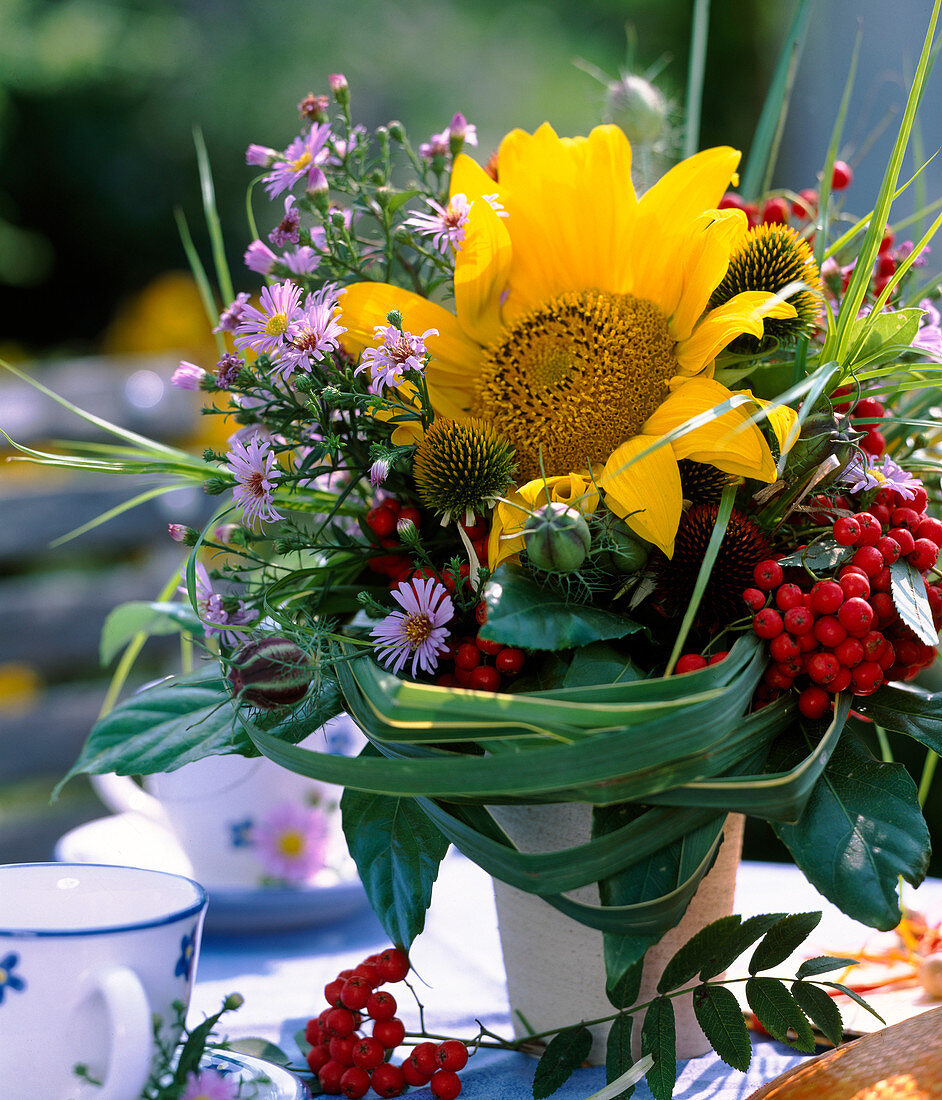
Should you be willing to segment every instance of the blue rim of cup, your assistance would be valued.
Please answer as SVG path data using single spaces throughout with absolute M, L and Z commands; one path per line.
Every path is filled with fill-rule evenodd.
M 196 890 L 197 898 L 192 904 L 166 915 L 147 920 L 96 927 L 48 929 L 12 928 L 0 926 L 0 938 L 35 938 L 100 935 L 138 931 L 172 924 L 196 916 L 206 909 L 209 898 L 204 887 L 194 880 L 175 873 L 117 864 L 83 863 L 32 862 L 16 864 L 0 864 L 0 872 L 8 868 L 23 868 L 38 867 L 62 869 L 63 874 L 70 869 L 78 871 L 94 868 L 105 868 L 117 870 L 132 870 L 147 876 L 158 876 L 188 883 Z

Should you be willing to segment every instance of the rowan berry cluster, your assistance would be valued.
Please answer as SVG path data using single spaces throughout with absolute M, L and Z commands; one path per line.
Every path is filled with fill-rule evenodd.
M 807 225 L 817 214 L 819 194 L 816 188 L 805 188 L 794 195 L 791 200 L 781 195 L 773 195 L 760 202 L 747 202 L 734 192 L 725 193 L 719 204 L 720 209 L 741 209 L 746 213 L 751 228 L 761 224 L 789 224 L 791 214 L 802 225 Z M 833 165 L 831 191 L 838 192 L 847 188 L 853 181 L 853 171 L 845 162 L 838 160 Z
M 857 445 L 870 456 L 878 458 L 884 454 L 886 447 L 886 440 L 877 423 L 885 414 L 886 410 L 882 403 L 871 397 L 863 397 L 855 402 L 839 402 L 834 405 L 835 411 L 849 416 L 854 428 L 863 433 Z M 853 392 L 850 386 L 837 389 L 834 394 L 835 398 L 845 397 Z
M 458 1074 L 470 1057 L 466 1044 L 456 1039 L 418 1043 L 399 1065 L 390 1060 L 394 1050 L 402 1044 L 406 1033 L 394 995 L 380 987 L 405 980 L 410 968 L 408 956 L 398 948 L 390 948 L 368 957 L 355 968 L 344 970 L 323 989 L 329 1007 L 306 1023 L 305 1038 L 312 1047 L 305 1058 L 325 1094 L 357 1098 L 364 1097 L 370 1089 L 381 1098 L 399 1097 L 407 1087 L 429 1085 L 437 1100 L 454 1100 L 462 1090 Z M 366 1024 L 372 1024 L 369 1036 L 365 1032 Z
M 794 686 L 799 692 L 798 708 L 805 717 L 820 718 L 829 712 L 834 694 L 849 691 L 856 696 L 870 696 L 885 682 L 912 679 L 935 659 L 935 648 L 919 639 L 900 617 L 892 596 L 891 566 L 903 558 L 921 575 L 934 626 L 942 626 L 942 588 L 925 577 L 936 564 L 942 542 L 942 522 L 926 515 L 926 491 L 917 489 L 913 500 L 904 503 L 894 489 L 881 488 L 869 510 L 837 517 L 832 526 L 833 540 L 849 553 L 835 576 L 811 582 L 804 571 L 789 569 L 788 576 L 777 560 L 759 562 L 754 571 L 755 588 L 747 588 L 742 597 L 754 614 L 752 630 L 767 643 L 772 661 L 755 701 L 761 705 Z
M 467 636 L 453 640 L 441 658 L 440 665 L 447 667 L 447 662 L 453 662 L 453 672 L 445 671 L 438 676 L 436 683 L 442 686 L 461 686 L 479 690 L 497 692 L 505 680 L 517 676 L 523 668 L 526 658 L 523 650 L 483 638 L 479 634 L 475 637 Z

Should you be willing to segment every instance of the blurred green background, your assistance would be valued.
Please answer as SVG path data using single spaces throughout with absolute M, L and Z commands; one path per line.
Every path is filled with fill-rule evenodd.
M 585 133 L 602 119 L 605 87 L 591 72 L 654 71 L 678 124 L 686 82 L 692 0 L 250 0 L 0 0 L 0 357 L 59 361 L 90 355 L 184 354 L 199 361 L 207 326 L 190 284 L 176 275 L 187 267 L 172 213 L 182 208 L 202 255 L 208 259 L 192 131 L 199 125 L 208 146 L 236 289 L 253 288 L 240 260 L 250 237 L 245 214 L 246 188 L 255 171 L 243 163 L 249 141 L 282 148 L 300 131 L 296 104 L 307 92 L 326 93 L 328 74 L 343 71 L 349 80 L 355 118 L 370 127 L 401 118 L 416 145 L 444 127 L 457 109 L 479 128 L 478 159 L 485 160 L 509 129 L 551 122 L 561 134 Z M 10 535 L 0 548 L 0 610 L 11 623 L 7 650 L 0 646 L 0 778 L 0 859 L 46 858 L 52 841 L 67 826 L 102 812 L 81 783 L 52 812 L 47 794 L 76 753 L 104 695 L 107 676 L 95 664 L 95 640 L 108 607 L 120 599 L 151 598 L 166 574 L 165 523 L 183 515 L 154 513 L 51 552 L 48 542 L 109 504 L 95 487 L 85 497 L 36 477 L 22 490 L 6 466 L 0 499 Z M 847 204 L 860 213 L 868 209 L 905 92 L 904 74 L 918 52 L 930 6 L 925 0 L 900 0 L 891 13 L 882 0 L 819 0 L 775 182 L 797 188 L 814 185 L 846 76 L 857 15 L 864 20 L 864 47 L 844 155 L 859 173 Z M 753 0 L 713 0 L 700 145 L 731 144 L 747 151 L 794 4 Z M 0 380 L 0 426 L 27 422 L 48 439 L 54 426 Z M 118 374 L 108 360 L 101 384 L 105 402 L 136 379 L 147 388 L 168 379 L 172 364 Z M 746 854 L 768 858 L 777 850 L 769 829 L 753 828 Z M 60 376 L 63 385 L 80 375 L 74 397 L 91 399 L 93 371 L 74 365 Z M 141 415 L 154 405 L 130 396 L 114 418 Z M 14 624 L 31 620 L 38 641 L 27 651 Z M 167 413 L 185 435 L 193 426 L 195 404 L 189 417 Z M 924 138 L 927 155 L 935 151 L 930 125 Z M 62 622 L 74 623 L 64 646 Z M 258 212 L 263 231 L 275 220 Z

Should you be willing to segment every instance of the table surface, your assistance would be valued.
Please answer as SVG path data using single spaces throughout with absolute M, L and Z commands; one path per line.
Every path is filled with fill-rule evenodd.
M 236 991 L 244 996 L 244 1005 L 221 1024 L 228 1037 L 261 1036 L 294 1053 L 293 1035 L 325 1006 L 322 989 L 342 968 L 351 967 L 389 943 L 377 919 L 366 909 L 356 915 L 306 930 L 238 936 L 214 934 L 204 936 L 191 1008 L 191 1025 L 217 1009 L 225 996 Z M 470 1038 L 476 1033 L 475 1018 L 496 1033 L 510 1036 L 509 1013 L 490 877 L 455 852 L 442 864 L 425 930 L 412 947 L 411 958 L 416 972 L 428 1031 Z M 743 862 L 737 879 L 736 912 L 746 916 L 761 912 L 823 910 L 823 920 L 805 946 L 803 954 L 841 953 L 873 933 L 842 914 L 819 894 L 793 866 Z M 679 1100 L 739 1100 L 805 1057 L 778 1043 L 753 1038 L 753 1061 L 747 1073 L 733 1071 L 712 1054 L 684 1063 L 674 1095 Z M 477 1054 L 462 1073 L 465 1100 L 505 1100 L 530 1097 L 535 1059 L 522 1054 L 490 1051 Z M 559 1100 L 582 1100 L 604 1086 L 604 1069 L 580 1068 L 555 1096 Z M 932 880 L 916 891 L 907 888 L 906 903 L 936 916 L 942 914 L 942 881 Z M 400 1000 L 400 1015 L 414 1027 L 418 1017 Z M 650 1100 L 651 1095 L 643 1081 L 635 1091 L 636 1100 Z M 416 1100 L 428 1100 L 429 1088 L 409 1090 Z M 790 962 L 776 972 L 793 974 Z

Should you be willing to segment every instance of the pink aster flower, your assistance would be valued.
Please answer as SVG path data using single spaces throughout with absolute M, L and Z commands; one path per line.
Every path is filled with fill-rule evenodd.
M 217 332 L 234 332 L 242 318 L 243 313 L 249 301 L 249 294 L 241 291 L 220 315 L 218 324 L 212 331 Z
M 940 326 L 940 313 L 934 306 L 930 299 L 920 300 L 919 307 L 925 312 L 912 346 L 930 354 L 935 358 L 942 359 L 942 326 Z
M 227 600 L 223 595 L 214 591 L 206 567 L 197 561 L 195 568 L 195 584 L 196 610 L 208 633 L 220 635 L 223 641 L 229 645 L 235 645 L 244 639 L 244 631 L 239 629 L 252 623 L 259 615 L 258 611 L 246 608 L 243 601 L 231 598 Z M 183 585 L 177 590 L 184 595 L 188 595 L 187 587 Z
M 375 489 L 382 486 L 387 478 L 390 470 L 390 461 L 385 458 L 380 458 L 372 463 L 369 470 L 369 478 L 371 486 Z
M 237 1079 L 231 1076 L 225 1077 L 212 1069 L 206 1069 L 199 1072 L 188 1071 L 186 1078 L 186 1086 L 179 1100 L 237 1100 L 239 1085 Z
M 284 216 L 278 226 L 269 233 L 269 241 L 277 248 L 282 248 L 289 244 L 297 244 L 299 240 L 300 216 L 299 212 L 295 207 L 295 197 L 289 194 L 285 200 L 285 211 Z
M 266 872 L 273 877 L 292 883 L 304 883 L 323 867 L 328 840 L 327 815 L 321 810 L 293 803 L 284 803 L 276 806 L 252 828 L 251 837 L 253 847 Z
M 449 633 L 444 626 L 454 617 L 454 607 L 446 588 L 435 579 L 420 579 L 401 582 L 391 594 L 404 610 L 390 612 L 370 633 L 377 643 L 378 660 L 397 674 L 412 655 L 411 673 L 415 676 L 419 667 L 429 674 L 437 668 L 438 656 L 446 650 Z
M 312 247 L 305 245 L 284 253 L 280 261 L 285 264 L 290 272 L 296 275 L 308 275 L 313 273 L 321 262 L 321 257 Z
M 248 246 L 243 257 L 245 266 L 249 269 L 263 275 L 269 275 L 278 259 L 274 252 L 260 240 L 255 240 Z
M 307 178 L 307 189 L 317 189 L 326 186 L 326 179 L 320 165 L 321 156 L 330 133 L 330 127 L 326 124 L 314 124 L 308 132 L 294 140 L 283 153 L 284 158 L 273 165 L 270 173 L 263 178 L 267 193 L 272 199 L 293 187 L 303 177 Z
M 381 347 L 365 349 L 355 373 L 360 373 L 369 369 L 371 383 L 378 393 L 385 386 L 397 387 L 402 383 L 403 375 L 409 371 L 423 372 L 427 353 L 425 343 L 429 336 L 438 336 L 438 329 L 427 329 L 421 337 L 400 331 L 392 325 L 374 327 L 375 338 L 382 341 Z
M 202 382 L 207 376 L 207 371 L 188 361 L 181 361 L 171 377 L 171 384 L 178 388 L 190 390 L 198 390 Z
M 261 290 L 259 307 L 246 306 L 236 329 L 235 343 L 241 348 L 251 348 L 256 355 L 265 354 L 276 356 L 285 346 L 289 339 L 289 330 L 301 312 L 300 301 L 301 289 L 291 281 L 266 287 Z
M 279 154 L 276 150 L 256 144 L 250 144 L 246 151 L 246 164 L 268 168 L 272 165 Z
M 419 150 L 421 157 L 431 161 L 435 156 L 447 157 L 451 151 L 452 141 L 460 141 L 465 145 L 477 146 L 478 142 L 476 128 L 473 124 L 468 124 L 462 113 L 458 112 L 453 117 L 448 127 L 440 133 L 431 135 L 428 142 L 421 144 Z
M 464 238 L 471 205 L 464 194 L 458 193 L 451 197 L 448 206 L 444 208 L 434 200 L 426 199 L 427 204 L 433 209 L 434 214 L 418 213 L 404 220 L 404 224 L 412 227 L 419 235 L 431 237 L 433 246 L 447 254 L 450 245 L 459 251 Z
M 874 460 L 869 456 L 858 453 L 847 466 L 840 478 L 841 482 L 849 487 L 849 491 L 854 494 L 885 487 L 894 489 L 903 500 L 911 500 L 915 497 L 917 489 L 922 487 L 921 480 L 911 475 L 885 454 L 881 460 Z
M 246 444 L 239 441 L 234 442 L 226 456 L 231 474 L 236 478 L 237 485 L 233 492 L 233 498 L 243 508 L 243 521 L 254 530 L 267 522 L 274 522 L 283 518 L 272 506 L 274 485 L 281 475 L 269 442 L 260 439 L 256 433 Z
M 347 330 L 337 322 L 340 312 L 335 295 L 337 287 L 333 284 L 328 284 L 317 292 L 308 296 L 301 314 L 292 326 L 290 334 L 290 343 L 279 360 L 277 369 L 282 372 L 282 376 L 286 378 L 297 369 L 311 372 L 315 363 L 323 360 L 326 354 L 338 350 L 338 338 Z

